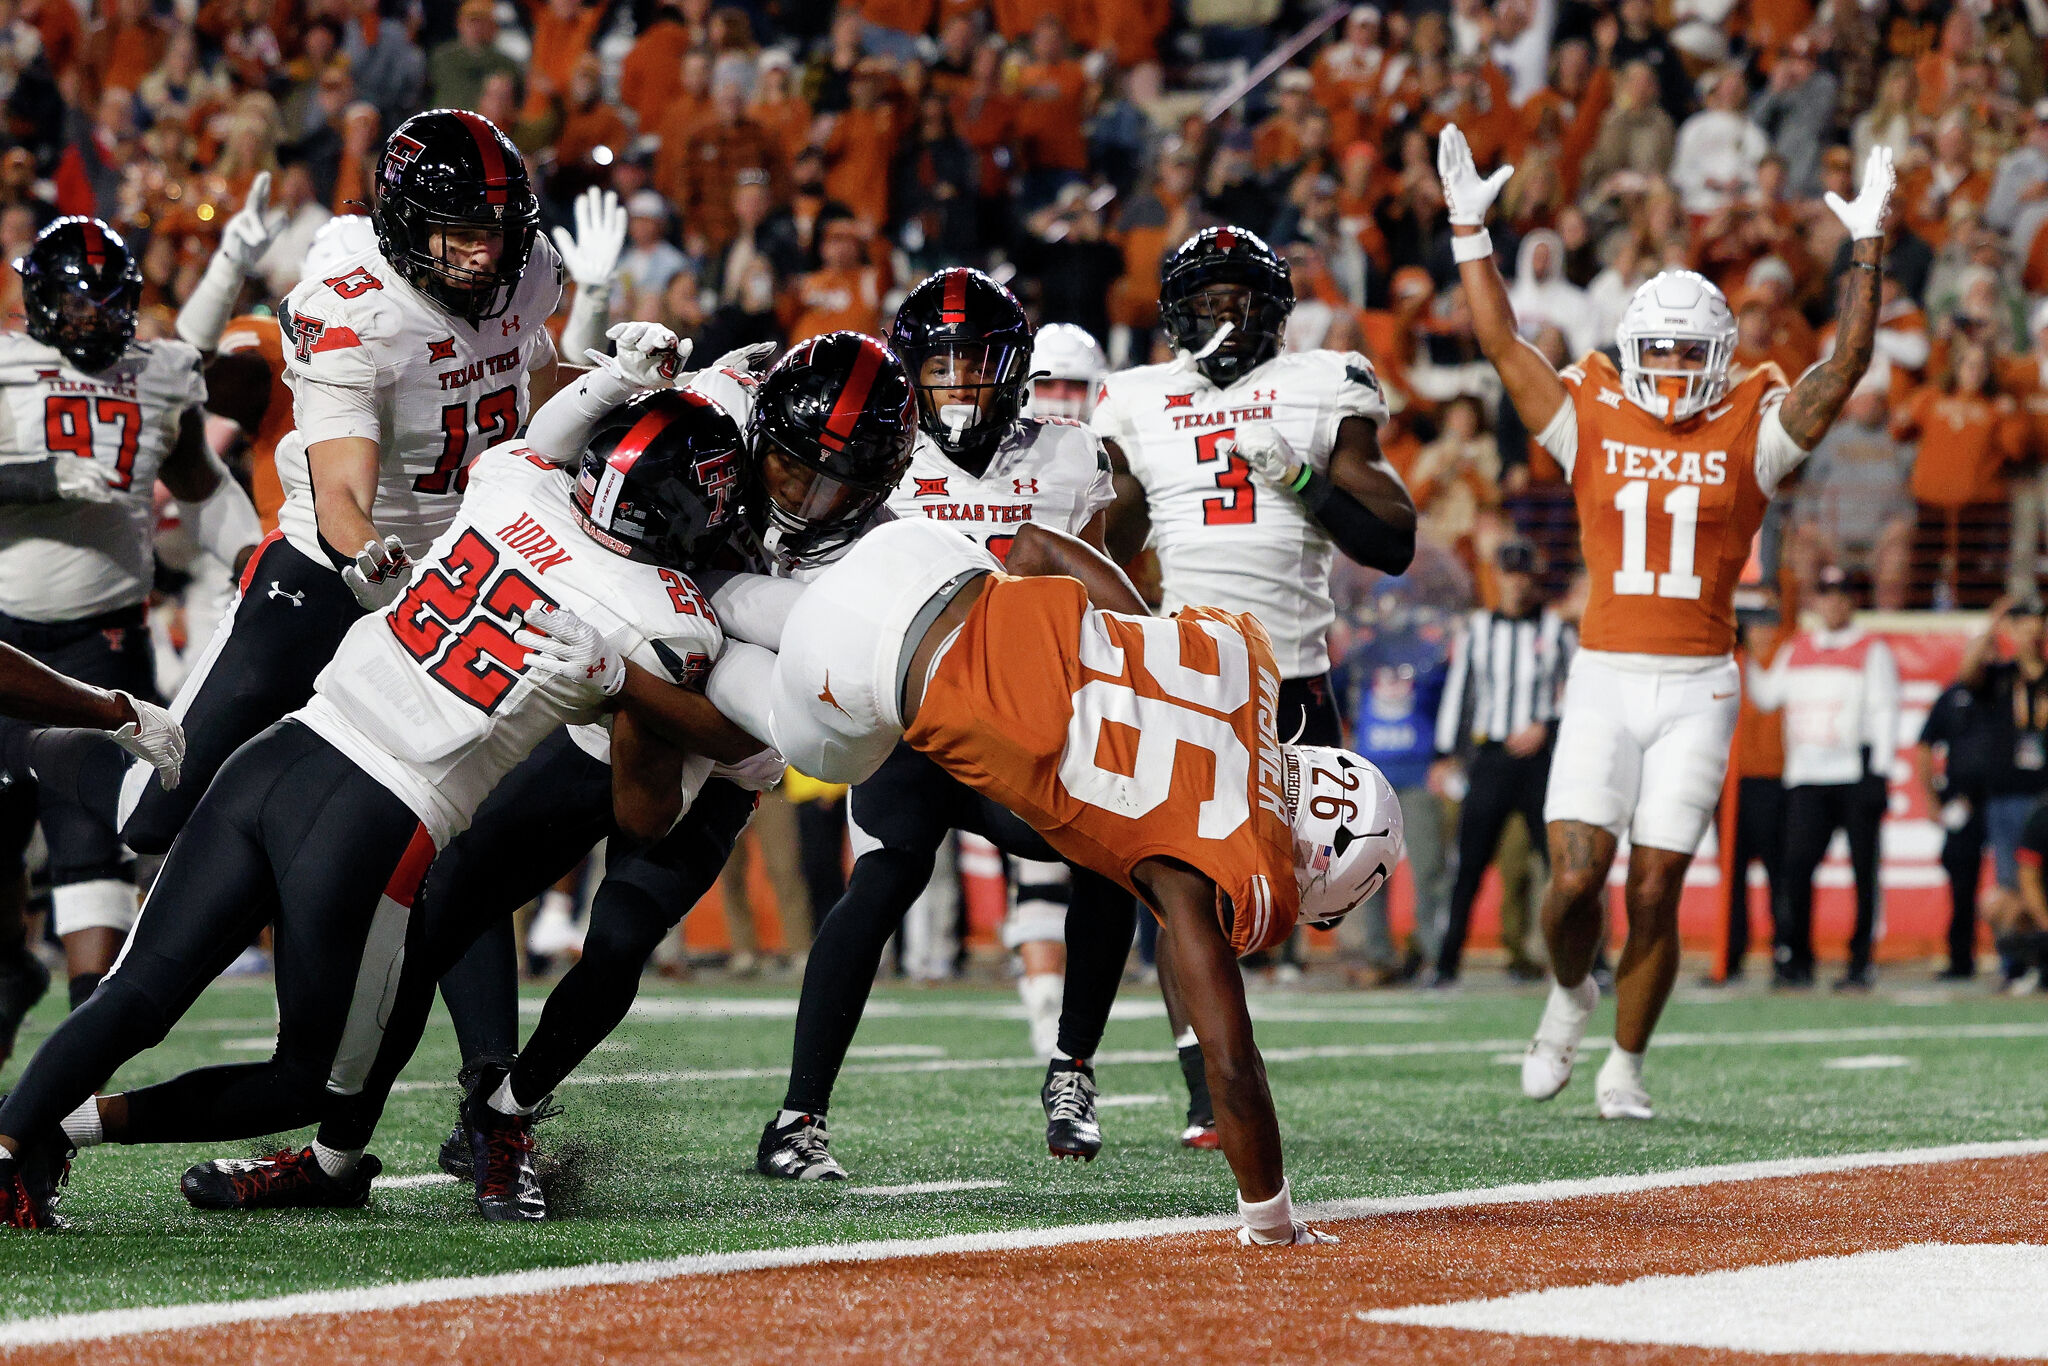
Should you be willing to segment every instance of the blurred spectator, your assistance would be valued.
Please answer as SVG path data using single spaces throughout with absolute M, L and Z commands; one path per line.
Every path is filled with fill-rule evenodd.
M 1911 487 L 1916 452 L 1889 431 L 1884 383 L 1865 379 L 1852 394 L 1842 415 L 1803 464 L 1796 502 L 1793 561 L 1803 591 L 1811 591 L 1822 565 L 1830 564 L 1871 575 L 1875 583 L 1875 606 L 1892 612 L 1906 607 L 1915 517 Z
M 1061 202 L 1033 216 L 1031 240 L 1017 244 L 1017 263 L 1040 278 L 1040 321 L 1074 323 L 1095 336 L 1107 335 L 1110 325 L 1106 303 L 1112 286 L 1126 271 L 1123 252 L 1104 236 L 1100 211 L 1091 196 L 1080 193 L 1081 186 L 1074 186 L 1061 196 Z
M 1984 781 L 1986 837 L 1992 852 L 1997 887 L 2009 895 L 2017 893 L 2017 845 L 2030 813 L 2048 787 L 2048 658 L 2043 649 L 2044 606 L 2039 598 L 2001 599 L 1994 604 L 1986 630 L 1966 647 L 1957 682 L 1975 695 L 1990 728 L 1988 772 Z M 2011 658 L 2001 658 L 2001 640 L 2009 638 Z
M 976 156 L 954 130 L 949 101 L 937 91 L 928 91 L 919 103 L 917 126 L 894 166 L 892 200 L 903 225 L 898 238 L 919 273 L 974 259 L 978 250 Z
M 858 65 L 850 85 L 850 102 L 844 110 L 825 120 L 828 130 L 819 142 L 826 156 L 826 188 L 834 199 L 846 205 L 872 234 L 888 220 L 889 170 L 899 138 L 903 135 L 897 107 L 890 98 L 895 76 L 889 64 L 881 59 L 865 59 Z
M 377 107 L 383 127 L 393 127 L 423 107 L 427 73 L 426 59 L 414 38 L 420 22 L 418 7 L 406 0 L 351 0 L 351 11 L 345 25 L 342 51 L 347 57 L 358 95 Z
M 1406 477 L 1418 512 L 1417 537 L 1457 553 L 1469 561 L 1474 557 L 1474 541 L 1482 516 L 1499 505 L 1500 454 L 1485 430 L 1479 400 L 1465 394 L 1452 399 L 1444 408 L 1442 434 L 1423 447 Z
M 1751 104 L 1748 116 L 1770 140 L 1772 149 L 1785 163 L 1788 192 L 1799 198 L 1812 198 L 1820 194 L 1819 155 L 1841 93 L 1836 77 L 1817 63 L 1814 39 L 1801 33 L 1789 43 L 1772 66 L 1766 87 Z
M 1562 236 L 1546 227 L 1525 235 L 1519 247 L 1510 298 L 1522 335 L 1533 338 L 1547 327 L 1555 327 L 1565 335 L 1569 353 L 1574 359 L 1608 340 L 1594 330 L 1587 292 L 1565 278 L 1565 254 Z
M 2037 807 L 2028 822 L 2019 845 L 2019 896 L 2000 899 L 1990 919 L 2002 971 L 2002 988 L 2011 994 L 2048 991 L 2048 883 L 2044 883 L 2043 866 L 2048 857 L 2048 812 Z
M 1856 118 L 1852 126 L 1850 146 L 1855 166 L 1864 163 L 1872 147 L 1881 144 L 1891 147 L 1896 161 L 1902 162 L 1914 153 L 1919 120 L 1914 105 L 1914 85 L 1912 69 L 1907 62 L 1894 62 L 1886 67 L 1879 83 L 1875 102 Z
M 1979 893 L 1986 842 L 1985 803 L 1994 765 L 1995 725 L 1974 691 L 1954 684 L 1943 691 L 1930 708 L 1914 751 L 1914 770 L 1926 807 L 1944 832 L 1940 860 L 1950 888 L 1951 914 L 1947 931 L 1948 963 L 1940 975 L 1947 980 L 1967 980 L 1975 975 Z
M 1656 10 L 1653 0 L 1620 0 L 1616 13 L 1619 20 L 1619 33 L 1613 41 L 1611 61 L 1617 68 L 1640 64 L 1650 70 L 1656 89 L 1656 98 L 1673 126 L 1689 112 L 1692 102 L 1691 79 L 1682 59 L 1656 22 Z
M 1749 698 L 1761 712 L 1782 712 L 1785 745 L 1784 870 L 1787 916 L 1777 955 L 1776 984 L 1797 987 L 1812 984 L 1814 964 L 1811 924 L 1815 874 L 1837 829 L 1846 834 L 1856 889 L 1856 910 L 1846 969 L 1835 989 L 1863 990 L 1874 984 L 1873 948 L 1880 921 L 1879 831 L 1887 805 L 1888 776 L 1895 761 L 1900 700 L 1898 668 L 1887 644 L 1854 625 L 1855 589 L 1848 572 L 1831 565 L 1819 574 L 1815 602 L 1821 621 L 1820 630 L 1798 633 L 1765 667 L 1752 662 L 1744 678 Z
M 651 190 L 642 190 L 628 201 L 628 245 L 619 258 L 616 279 L 620 295 L 632 317 L 651 317 L 671 280 L 689 264 L 681 251 L 665 238 L 669 215 L 667 201 Z
M 1660 104 L 1656 70 L 1646 62 L 1634 62 L 1622 69 L 1617 79 L 1615 94 L 1585 162 L 1582 183 L 1603 194 L 1610 192 L 1611 178 L 1623 175 L 1635 177 L 1625 185 L 1638 186 L 1644 178 L 1661 176 L 1672 161 L 1676 127 L 1668 111 Z
M 1689 214 L 1710 215 L 1733 201 L 1746 199 L 1755 188 L 1758 166 L 1771 147 L 1764 131 L 1748 118 L 1746 81 L 1738 68 L 1726 67 L 1709 77 L 1705 107 L 1685 120 L 1678 130 L 1671 158 L 1671 177 Z
M 1729 851 L 1725 865 L 1726 933 L 1722 962 L 1710 985 L 1741 981 L 1750 941 L 1750 868 L 1761 863 L 1765 874 L 1774 946 L 1785 941 L 1786 885 L 1783 867 L 1784 823 L 1784 733 L 1781 721 L 1759 709 L 1745 685 L 1732 741 L 1730 775 L 1735 782 L 1734 809 L 1719 826 Z M 1746 672 L 1751 666 L 1768 669 L 1782 644 L 1781 612 L 1774 606 L 1738 616 L 1738 660 Z
M 692 45 L 692 33 L 682 13 L 681 0 L 657 0 L 644 26 L 639 30 L 620 67 L 618 94 L 620 102 L 634 114 L 637 127 L 645 133 L 659 128 L 682 83 L 682 64 Z
M 660 187 L 678 201 L 683 220 L 694 234 L 701 234 L 707 252 L 722 252 L 736 226 L 732 214 L 732 191 L 741 173 L 751 171 L 765 175 L 770 198 L 778 197 L 784 173 L 781 151 L 772 133 L 747 117 L 747 93 L 740 76 L 722 69 L 712 83 L 711 112 L 687 131 L 687 156 L 681 163 L 681 185 Z
M 587 54 L 578 61 L 567 83 L 562 126 L 554 144 L 557 167 L 589 169 L 601 164 L 606 165 L 623 152 L 633 135 L 617 109 L 604 99 L 601 61 L 593 54 Z
M 475 108 L 485 79 L 496 72 L 521 76 L 520 64 L 497 46 L 498 29 L 492 0 L 464 0 L 457 11 L 456 36 L 434 49 L 428 60 L 428 79 L 434 101 L 441 107 Z
M 809 140 L 813 119 L 811 108 L 792 87 L 790 60 L 784 52 L 772 49 L 762 54 L 748 109 L 749 120 L 769 134 L 784 166 L 793 161 Z
M 1998 393 L 1990 348 L 1964 334 L 1951 343 L 1946 373 L 1936 382 L 1914 389 L 1891 424 L 1894 434 L 1903 438 L 1917 436 L 1939 443 L 1914 463 L 1911 490 L 1920 502 L 1948 510 L 1999 498 L 2004 493 L 2003 468 L 2026 455 L 2026 426 L 2010 396 Z
M 1088 151 L 1082 128 L 1090 112 L 1087 96 L 1089 83 L 1081 64 L 1070 54 L 1067 28 L 1058 15 L 1047 12 L 1036 20 L 1031 32 L 1029 60 L 1018 68 L 1013 82 L 1018 98 L 1014 125 L 1024 168 L 1023 207 L 1030 209 L 1051 200 L 1065 185 L 1083 178 L 1088 167 Z
M 583 0 L 546 0 L 531 7 L 531 56 L 525 71 L 528 93 L 525 115 L 532 118 L 542 113 L 551 100 L 575 101 L 571 86 L 587 58 L 592 57 L 592 42 L 606 8 L 601 4 L 584 5 Z
M 833 330 L 847 329 L 875 333 L 881 328 L 880 314 L 882 285 L 878 269 L 866 261 L 867 234 L 858 219 L 842 216 L 829 219 L 819 226 L 821 267 L 798 278 L 784 296 L 781 306 L 787 338 L 792 343 Z

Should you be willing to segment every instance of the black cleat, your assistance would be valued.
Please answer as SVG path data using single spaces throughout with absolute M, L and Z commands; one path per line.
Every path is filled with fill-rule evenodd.
M 1075 1159 L 1092 1162 L 1103 1146 L 1096 1105 L 1097 1091 L 1091 1065 L 1085 1060 L 1055 1058 L 1049 1064 L 1040 1095 L 1046 1114 L 1046 1140 L 1049 1153 L 1056 1159 Z
M 382 1171 L 380 1159 L 365 1153 L 350 1172 L 337 1178 L 323 1171 L 310 1146 L 297 1151 L 286 1149 L 264 1156 L 242 1159 L 217 1159 L 189 1167 L 181 1179 L 181 1191 L 192 1206 L 204 1210 L 252 1210 L 330 1208 L 359 1208 L 368 1204 L 373 1179 Z
M 546 1202 L 537 1177 L 533 1128 L 539 1121 L 550 1116 L 545 1099 L 534 1115 L 510 1115 L 493 1109 L 487 1102 L 509 1071 L 500 1063 L 479 1068 L 478 1077 L 460 1109 L 460 1121 L 467 1135 L 477 1211 L 489 1221 L 532 1221 L 546 1218 Z
M 757 1149 L 756 1170 L 765 1176 L 801 1181 L 846 1180 L 848 1173 L 828 1152 L 829 1136 L 824 1116 L 804 1114 L 781 1126 L 772 1118 L 764 1130 Z
M 437 1164 L 442 1172 L 464 1182 L 474 1181 L 474 1168 L 471 1155 L 469 1133 L 460 1116 L 461 1105 L 458 1101 L 458 1117 L 451 1131 L 441 1144 L 438 1151 Z
M 24 1230 L 60 1230 L 68 1227 L 68 1221 L 57 1211 L 63 1187 L 67 1185 L 71 1159 L 76 1151 L 58 1130 L 47 1144 L 31 1145 L 15 1159 L 0 1161 L 0 1227 Z
M 50 982 L 50 972 L 24 945 L 0 967 L 0 1065 L 4 1065 L 11 1056 L 20 1026 L 25 1017 L 47 992 Z

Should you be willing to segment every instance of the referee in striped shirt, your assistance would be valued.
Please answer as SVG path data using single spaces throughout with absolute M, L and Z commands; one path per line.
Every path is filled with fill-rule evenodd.
M 1430 986 L 1448 987 L 1457 981 L 1473 902 L 1511 815 L 1521 812 L 1532 849 L 1547 859 L 1543 806 L 1564 679 L 1576 642 L 1576 630 L 1540 599 L 1536 548 L 1527 540 L 1513 539 L 1497 550 L 1499 608 L 1473 611 L 1455 648 L 1438 716 L 1431 786 L 1446 796 L 1464 788 L 1457 832 L 1458 869 L 1442 946 Z

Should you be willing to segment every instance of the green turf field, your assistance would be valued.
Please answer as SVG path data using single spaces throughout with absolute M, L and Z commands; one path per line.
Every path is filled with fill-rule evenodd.
M 1234 1189 L 1219 1154 L 1188 1153 L 1175 1144 L 1184 1098 L 1154 991 L 1128 987 L 1100 1062 L 1106 1152 L 1089 1167 L 1050 1162 L 1014 994 L 990 989 L 883 990 L 866 1020 L 832 1114 L 833 1148 L 854 1177 L 847 1186 L 770 1183 L 750 1170 L 758 1130 L 780 1099 L 794 1007 L 794 984 L 748 990 L 650 983 L 634 1015 L 561 1095 L 568 1114 L 541 1127 L 543 1147 L 575 1159 L 547 1225 L 483 1225 L 453 1183 L 379 1190 L 367 1211 L 239 1216 L 192 1212 L 177 1193 L 177 1174 L 206 1150 L 98 1148 L 81 1156 L 65 1204 L 73 1232 L 9 1238 L 0 1318 L 248 1296 L 590 1261 L 1163 1215 L 1228 1213 Z M 1680 992 L 1647 1073 L 1661 1116 L 1652 1125 L 1603 1125 L 1592 1115 L 1590 1062 L 1560 1100 L 1537 1106 L 1519 1099 L 1513 1062 L 1540 1008 L 1540 992 L 1386 993 L 1260 992 L 1254 996 L 1297 1200 L 1391 1195 L 1732 1161 L 2041 1136 L 2048 1128 L 2048 999 L 1904 985 L 1904 970 L 1871 998 Z M 143 1083 L 191 1066 L 260 1057 L 269 1051 L 272 991 L 264 980 L 217 984 L 164 1047 L 140 1059 L 118 1080 Z M 426 1175 L 452 1116 L 454 1039 L 438 1019 L 374 1146 L 391 1177 Z M 1001 1182 L 989 1188 L 924 1195 L 859 1194 L 859 1186 L 966 1180 Z M 18 1061 L 58 1019 L 54 997 L 29 1022 Z M 1593 1034 L 1612 1025 L 1604 1005 Z

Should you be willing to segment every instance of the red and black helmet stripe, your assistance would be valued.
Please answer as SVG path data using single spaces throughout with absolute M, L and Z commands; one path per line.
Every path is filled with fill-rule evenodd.
M 943 297 L 940 312 L 941 323 L 951 326 L 965 325 L 967 318 L 967 271 L 962 268 L 952 268 L 945 272 Z
M 841 450 L 852 435 L 882 363 L 883 353 L 879 345 L 863 336 L 847 379 L 840 390 L 824 429 L 820 434 L 820 442 L 835 452 Z
M 87 262 L 95 270 L 103 269 L 106 262 L 106 247 L 104 234 L 96 220 L 88 219 L 82 224 L 83 248 Z
M 496 128 L 480 116 L 470 111 L 455 111 L 455 116 L 470 133 L 475 142 L 482 163 L 488 203 L 502 206 L 507 200 L 510 178 Z

